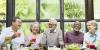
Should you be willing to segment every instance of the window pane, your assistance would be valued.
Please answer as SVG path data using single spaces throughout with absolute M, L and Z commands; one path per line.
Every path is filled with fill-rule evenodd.
M 1 35 L 1 31 L 5 28 L 6 28 L 6 24 L 5 23 L 1 23 L 0 21 L 0 33 Z
M 73 30 L 72 26 L 73 28 L 73 23 L 75 22 L 65 22 L 64 27 L 65 32 L 72 31 Z M 81 27 L 80 32 L 81 30 L 84 34 L 86 31 L 85 22 L 81 22 Z
M 43 19 L 47 19 L 52 18 L 59 19 L 60 17 L 60 5 L 59 0 L 41 0 L 40 8 L 41 12 L 40 13 L 41 17 L 39 18 Z
M 5 20 L 6 18 L 6 0 L 0 0 L 0 20 Z
M 97 28 L 100 32 L 100 22 L 97 22 Z
M 36 19 L 36 0 L 16 0 L 16 16 L 18 16 L 22 19 Z
M 40 25 L 40 29 L 41 27 L 40 32 L 43 33 L 47 28 L 48 30 L 48 22 L 41 22 Z M 60 29 L 60 23 L 58 21 L 57 25 L 57 28 Z
M 31 34 L 30 29 L 30 27 L 31 23 L 22 23 L 22 28 L 24 32 L 25 35 L 27 35 Z
M 85 19 L 85 0 L 64 0 L 64 19 Z
M 94 2 L 94 19 L 100 19 L 100 0 L 93 0 Z

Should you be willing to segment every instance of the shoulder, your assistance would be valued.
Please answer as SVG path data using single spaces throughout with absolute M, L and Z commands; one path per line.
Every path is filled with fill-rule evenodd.
M 90 33 L 88 32 L 84 34 L 84 37 L 86 37 L 90 36 Z
M 86 34 L 80 31 L 80 34 L 82 35 Z
M 57 28 L 54 30 L 59 31 L 63 31 L 61 29 L 57 29 Z
M 6 27 L 8 28 L 4 28 L 1 32 L 3 32 L 11 30 L 11 27 Z
M 33 35 L 27 35 L 25 38 L 26 40 L 31 39 L 31 36 Z
M 43 33 L 44 34 L 48 34 L 49 31 L 50 33 L 50 29 L 46 29 Z
M 2 30 L 7 30 L 11 29 L 11 27 L 7 27 Z
M 21 28 L 19 29 L 18 30 L 18 31 L 23 32 L 23 29 Z
M 43 32 L 47 32 L 51 30 L 50 29 L 47 29 Z
M 42 35 L 38 34 L 37 33 L 37 38 L 41 39 L 42 37 Z
M 70 32 L 66 32 L 66 35 L 72 34 L 73 32 L 71 30 Z
M 100 32 L 98 31 L 96 31 L 96 33 L 100 38 Z

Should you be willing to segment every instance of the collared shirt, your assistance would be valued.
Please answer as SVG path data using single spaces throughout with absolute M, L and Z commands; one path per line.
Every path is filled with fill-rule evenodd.
M 83 42 L 84 34 L 81 32 L 77 32 L 78 36 L 77 34 L 76 36 L 74 31 L 70 32 L 67 32 L 65 36 L 64 41 L 65 43 L 70 44 L 74 43 L 83 44 Z
M 40 43 L 41 45 L 42 38 L 38 35 L 36 35 L 36 42 L 30 46 L 33 48 L 39 48 Z M 25 38 L 26 47 L 27 45 L 27 43 L 33 38 L 31 37 L 32 35 L 33 34 L 29 35 Z
M 88 42 L 96 43 L 94 42 L 99 41 L 100 41 L 100 32 L 96 31 L 95 34 L 92 34 L 88 32 L 84 35 L 84 40 L 82 49 L 83 48 L 88 48 L 86 47 Z
M 0 44 L 3 44 L 5 40 L 5 37 L 8 36 L 12 36 L 14 34 L 14 30 L 13 32 L 12 27 L 8 27 L 4 29 L 3 29 L 0 36 Z M 24 43 L 24 34 L 22 30 L 20 29 L 16 32 L 20 32 L 21 34 L 21 36 L 20 37 L 16 37 L 16 38 L 11 40 L 12 45 L 18 45 L 18 46 L 23 43 Z
M 50 29 L 47 29 L 44 33 L 43 39 L 41 40 L 43 40 L 42 43 L 47 45 L 48 46 L 58 46 L 63 44 L 63 42 L 62 31 L 57 29 L 54 30 L 54 32 L 50 32 Z

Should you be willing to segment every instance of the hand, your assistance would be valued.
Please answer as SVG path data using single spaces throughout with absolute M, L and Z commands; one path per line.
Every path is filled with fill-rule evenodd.
M 19 32 L 15 32 L 12 37 L 13 38 L 20 37 L 21 33 Z
M 10 43 L 12 39 L 12 37 L 10 36 L 6 36 L 5 39 L 4 43 Z
M 96 30 L 94 26 L 93 27 L 92 26 L 90 30 L 89 28 L 89 32 L 91 33 L 95 33 Z
M 36 42 L 36 37 L 37 36 L 33 35 L 32 34 L 30 42 L 32 43 L 32 44 Z
M 36 38 L 32 39 L 30 41 L 33 45 L 36 41 Z

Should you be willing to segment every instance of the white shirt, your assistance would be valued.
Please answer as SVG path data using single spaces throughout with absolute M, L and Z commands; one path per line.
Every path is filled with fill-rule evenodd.
M 13 32 L 12 27 L 8 27 L 6 28 L 1 31 L 0 40 L 0 44 L 3 44 L 5 40 L 5 36 L 12 36 L 14 34 L 14 30 Z M 20 37 L 16 37 L 16 38 L 11 40 L 12 45 L 18 45 L 18 46 L 22 43 L 24 43 L 24 34 L 22 30 L 20 29 L 16 32 L 20 32 L 21 34 L 21 36 Z

